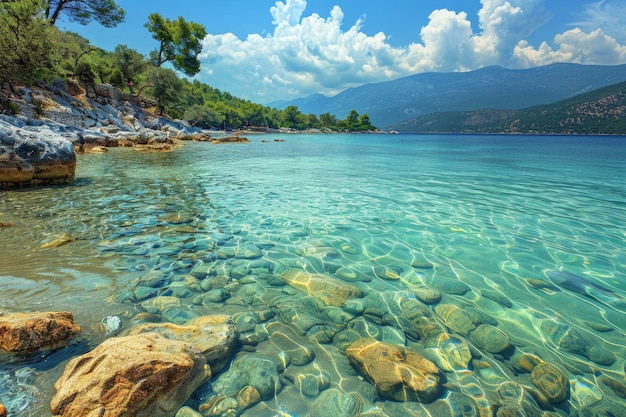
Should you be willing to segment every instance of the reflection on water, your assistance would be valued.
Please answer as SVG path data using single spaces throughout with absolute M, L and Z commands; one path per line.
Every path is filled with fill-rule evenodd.
M 281 371 L 276 395 L 242 412 L 246 415 L 303 415 L 320 411 L 320 402 L 339 404 L 343 416 L 378 410 L 379 415 L 489 415 L 497 410 L 523 410 L 527 415 L 550 408 L 557 415 L 611 415 L 626 415 L 624 368 L 626 353 L 626 175 L 624 138 L 366 135 L 290 136 L 282 143 L 262 143 L 263 136 L 252 137 L 252 143 L 218 146 L 194 142 L 169 154 L 139 154 L 127 149 L 79 157 L 75 185 L 1 192 L 0 220 L 13 226 L 0 229 L 0 312 L 71 310 L 84 331 L 72 347 L 10 362 L 0 367 L 0 397 L 14 415 L 47 415 L 54 384 L 69 357 L 86 352 L 110 335 L 102 321 L 110 315 L 122 318 L 122 333 L 146 318 L 181 323 L 203 314 L 232 314 L 247 347 L 239 356 L 268 359 L 274 350 L 287 351 L 280 340 L 291 340 L 291 364 Z M 420 352 L 437 364 L 447 379 L 441 398 L 431 404 L 385 401 L 347 362 L 345 348 L 357 338 L 367 335 Z M 532 358 L 557 366 L 568 378 L 569 399 L 558 405 L 543 402 L 525 364 Z M 188 404 L 196 410 L 226 382 L 217 376 L 198 390 Z M 345 282 L 360 292 L 338 301 L 318 286 Z M 433 325 L 427 329 L 414 319 L 417 311 Z M 311 287 L 300 287 L 292 279 L 305 275 Z M 301 350 L 312 358 L 295 363 Z M 65 236 L 67 244 L 49 244 Z

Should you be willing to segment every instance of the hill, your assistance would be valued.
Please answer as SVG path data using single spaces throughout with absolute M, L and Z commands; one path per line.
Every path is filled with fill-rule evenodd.
M 626 81 L 626 65 L 612 66 L 570 64 L 552 64 L 547 66 L 516 70 L 493 66 L 469 72 L 439 73 L 423 73 L 386 82 L 369 84 L 347 90 L 333 97 L 328 97 L 318 94 L 283 103 L 280 107 L 285 108 L 290 105 L 295 105 L 305 113 L 320 114 L 326 112 L 337 114 L 347 114 L 351 109 L 358 108 L 359 112 L 368 114 L 373 125 L 385 128 L 407 119 L 416 118 L 432 112 L 451 111 L 469 111 L 483 108 L 515 110 L 535 105 L 550 103 L 565 99 L 609 85 Z
M 391 128 L 400 132 L 440 133 L 511 133 L 574 134 L 626 134 L 626 82 L 622 82 L 551 104 L 534 106 L 520 110 L 484 109 L 469 111 L 433 113 L 396 124 Z

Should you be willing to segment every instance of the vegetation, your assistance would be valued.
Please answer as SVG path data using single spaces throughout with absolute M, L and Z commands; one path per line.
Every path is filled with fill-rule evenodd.
M 115 26 L 123 21 L 126 13 L 112 0 L 0 0 L 0 74 L 0 87 L 7 86 L 11 94 L 18 95 L 15 85 L 31 86 L 35 81 L 48 82 L 58 78 L 75 80 L 83 85 L 87 94 L 96 94 L 95 83 L 108 83 L 131 95 L 143 97 L 143 101 L 154 104 L 154 109 L 158 114 L 186 120 L 192 125 L 204 128 L 237 129 L 244 128 L 280 128 L 300 130 L 317 129 L 324 131 L 371 131 L 376 129 L 370 122 L 369 116 L 353 110 L 342 120 L 328 113 L 320 115 L 304 114 L 295 106 L 290 106 L 282 111 L 235 97 L 196 80 L 192 81 L 177 75 L 177 71 L 189 77 L 199 73 L 200 65 L 198 58 L 206 32 L 202 25 L 179 18 L 175 20 L 164 18 L 158 14 L 151 14 L 145 26 L 159 44 L 148 58 L 126 45 L 119 45 L 111 52 L 92 46 L 88 40 L 75 33 L 60 31 L 55 25 L 59 16 L 64 15 L 68 20 L 86 24 L 93 21 L 107 27 Z M 0 93 L 0 111 L 15 112 L 15 106 Z
M 505 133 L 556 134 L 626 134 L 626 82 L 622 82 L 551 104 L 534 106 L 519 110 L 508 110 L 486 109 L 472 111 L 446 112 L 433 113 L 392 126 L 397 131 L 424 133 Z

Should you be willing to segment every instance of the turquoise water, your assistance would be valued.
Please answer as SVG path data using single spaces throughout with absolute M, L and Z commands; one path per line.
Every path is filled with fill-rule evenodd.
M 297 344 L 316 353 L 312 362 L 277 370 L 281 377 L 275 395 L 244 411 L 242 415 L 315 415 L 324 391 L 336 393 L 344 416 L 377 410 L 385 415 L 489 415 L 505 405 L 500 388 L 507 381 L 534 389 L 529 373 L 516 366 L 520 355 L 532 354 L 564 371 L 572 388 L 567 402 L 552 407 L 535 400 L 515 400 L 525 411 L 552 408 L 553 415 L 626 415 L 626 401 L 607 377 L 626 385 L 626 137 L 350 135 L 251 135 L 249 144 L 214 145 L 192 142 L 170 153 L 139 153 L 128 149 L 78 156 L 77 181 L 71 186 L 1 191 L 0 220 L 13 226 L 0 229 L 0 312 L 71 310 L 84 332 L 69 348 L 0 365 L 0 398 L 16 416 L 47 416 L 54 383 L 69 356 L 85 353 L 110 335 L 101 320 L 113 314 L 123 319 L 118 335 L 146 319 L 146 305 L 158 296 L 177 296 L 182 302 L 174 309 L 160 310 L 149 319 L 182 323 L 197 315 L 226 314 L 254 319 L 257 327 L 240 326 L 247 345 L 239 355 L 265 355 L 276 333 L 289 334 Z M 440 399 L 430 404 L 384 401 L 350 366 L 343 352 L 348 342 L 367 334 L 419 351 L 439 365 L 447 381 Z M 427 305 L 435 312 L 438 305 L 455 306 L 504 332 L 514 347 L 498 354 L 484 351 L 484 343 L 460 333 L 438 312 L 431 318 L 473 352 L 471 362 L 445 370 L 445 348 L 421 338 L 401 323 L 402 312 L 385 303 L 395 297 L 414 298 L 426 289 L 441 293 L 441 300 Z M 353 306 L 331 306 L 286 284 L 282 276 L 286 270 L 317 274 L 358 287 L 377 312 L 355 312 Z M 312 392 L 303 392 L 297 381 L 314 368 L 325 374 L 324 383 Z M 213 396 L 219 374 L 198 390 L 188 404 L 196 410 Z M 40 246 L 65 234 L 73 241 L 50 249 Z M 164 278 L 157 284 L 145 285 L 145 277 L 157 270 Z M 574 334 L 582 347 L 572 348 L 567 338 Z M 602 359 L 588 352 L 603 352 Z

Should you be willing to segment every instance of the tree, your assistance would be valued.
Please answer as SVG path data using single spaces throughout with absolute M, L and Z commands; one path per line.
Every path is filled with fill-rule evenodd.
M 215 110 L 197 104 L 189 107 L 185 109 L 184 116 L 184 120 L 188 121 L 192 126 L 197 126 L 203 128 L 218 127 L 222 124 L 224 120 L 222 116 L 218 114 Z
M 114 27 L 123 22 L 125 17 L 125 11 L 112 0 L 45 0 L 45 16 L 51 25 L 55 25 L 59 17 L 62 13 L 66 15 L 70 21 L 85 25 L 93 20 L 106 27 Z
M 38 0 L 20 0 L 16 1 L 0 1 L 0 64 L 0 84 L 7 82 L 29 85 L 38 79 L 43 78 L 53 73 L 58 51 L 56 42 L 58 30 L 49 26 L 41 16 L 42 2 Z
M 153 68 L 149 75 L 149 79 L 151 83 L 150 90 L 152 96 L 157 103 L 157 112 L 162 115 L 169 109 L 174 107 L 179 101 L 179 92 L 182 88 L 182 84 L 180 80 L 172 70 L 163 68 Z
M 159 42 L 159 47 L 151 53 L 151 59 L 156 67 L 160 67 L 167 62 L 171 62 L 174 68 L 191 77 L 200 71 L 200 62 L 196 56 L 202 51 L 202 46 L 201 42 L 206 35 L 205 26 L 192 22 L 187 22 L 181 16 L 177 20 L 171 21 L 156 13 L 149 15 L 149 20 L 144 26 L 152 33 L 152 37 Z
M 124 81 L 129 88 L 132 95 L 133 93 L 133 87 L 136 76 L 143 72 L 147 65 L 146 61 L 143 55 L 136 51 L 127 47 L 126 45 L 118 45 L 114 51 L 115 61 L 119 70 L 121 73 Z

